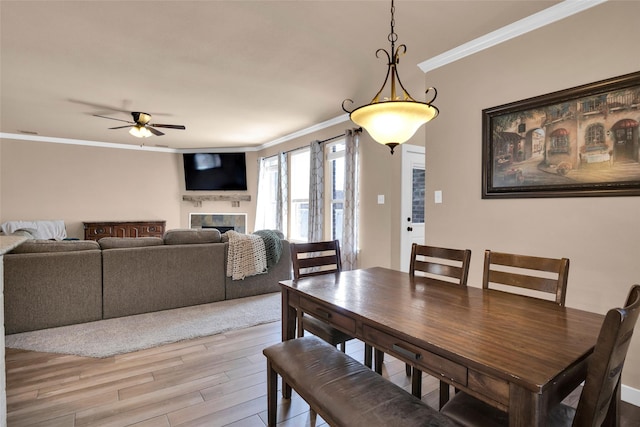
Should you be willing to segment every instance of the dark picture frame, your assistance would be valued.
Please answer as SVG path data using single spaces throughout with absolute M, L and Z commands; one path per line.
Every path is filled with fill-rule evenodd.
M 482 199 L 503 198 L 577 197 L 590 196 L 640 196 L 640 71 L 625 75 L 482 110 L 482 195 Z

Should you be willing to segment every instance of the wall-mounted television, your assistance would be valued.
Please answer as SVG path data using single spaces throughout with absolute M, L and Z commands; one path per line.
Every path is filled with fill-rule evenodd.
M 245 153 L 184 153 L 183 156 L 185 183 L 186 190 L 193 191 L 247 191 L 246 164 Z

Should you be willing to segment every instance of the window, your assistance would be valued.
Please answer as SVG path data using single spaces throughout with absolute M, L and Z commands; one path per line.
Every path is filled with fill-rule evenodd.
M 285 223 L 282 227 L 287 231 L 285 234 L 289 240 L 296 242 L 307 242 L 309 237 L 309 196 L 310 174 L 310 149 L 306 147 L 288 152 L 288 194 L 287 213 L 283 219 Z M 345 140 L 338 141 L 326 144 L 324 148 L 325 161 L 324 180 L 324 240 L 341 240 L 343 233 L 345 197 Z M 258 193 L 258 203 L 256 215 L 256 229 L 277 229 L 278 187 L 278 177 L 279 173 L 278 156 L 273 156 L 263 160 Z
M 345 146 L 344 141 L 339 141 L 328 146 L 327 164 L 329 180 L 330 191 L 325 194 L 331 194 L 327 201 L 331 220 L 330 226 L 331 234 L 330 238 L 333 240 L 340 240 L 342 236 L 343 224 L 344 195 L 345 173 Z
M 290 155 L 290 177 L 289 181 L 290 193 L 290 231 L 289 235 L 291 240 L 306 242 L 308 239 L 308 222 L 309 200 L 310 151 L 308 148 L 293 151 Z
M 600 124 L 595 124 L 589 126 L 586 131 L 585 136 L 585 142 L 588 149 L 590 145 L 591 146 L 596 146 L 605 144 L 605 137 L 604 126 Z
M 570 153 L 569 133 L 566 129 L 560 128 L 553 131 L 551 135 L 550 148 L 549 152 L 552 154 L 557 153 Z

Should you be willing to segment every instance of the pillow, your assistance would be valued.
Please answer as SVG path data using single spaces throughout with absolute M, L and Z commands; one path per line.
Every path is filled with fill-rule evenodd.
M 26 241 L 11 251 L 12 254 L 23 253 L 34 253 L 57 252 L 83 251 L 88 250 L 99 250 L 100 246 L 98 242 L 89 240 L 65 241 L 41 240 L 35 239 Z
M 163 239 L 159 237 L 103 237 L 97 241 L 102 249 L 129 248 L 155 246 L 160 246 L 164 244 Z
M 164 235 L 164 243 L 168 245 L 192 244 L 215 243 L 221 243 L 221 236 L 219 230 L 212 228 L 208 228 L 206 229 L 175 229 L 166 231 Z

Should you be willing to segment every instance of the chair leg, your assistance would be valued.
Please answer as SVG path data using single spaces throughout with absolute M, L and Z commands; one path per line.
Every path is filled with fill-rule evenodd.
M 375 349 L 374 352 L 374 369 L 376 373 L 381 374 L 382 374 L 382 365 L 384 356 L 384 352 L 380 351 L 382 350 Z
M 411 376 L 412 372 L 412 368 L 411 365 L 407 364 L 406 363 L 405 368 L 406 376 Z
M 412 369 L 411 383 L 412 385 L 412 394 L 416 397 L 420 399 L 422 395 L 421 391 L 422 381 L 422 373 L 421 371 L 414 367 Z
M 268 415 L 268 427 L 275 427 L 277 422 L 276 418 L 277 414 L 277 382 L 278 376 L 276 372 L 274 371 L 270 360 L 267 360 L 267 387 Z
M 346 353 L 346 342 L 342 342 L 341 344 L 340 342 L 340 350 L 344 353 Z
M 372 365 L 373 349 L 370 345 L 365 343 L 365 344 L 364 365 L 371 369 Z
M 297 337 L 300 338 L 304 336 L 304 331 L 303 327 L 302 320 L 303 313 L 299 310 L 298 309 L 297 320 Z
M 443 409 L 441 408 L 449 401 L 450 395 L 450 389 L 449 384 L 443 381 L 440 381 L 439 394 L 439 409 Z

